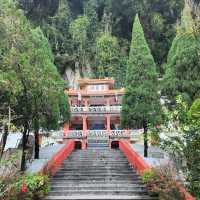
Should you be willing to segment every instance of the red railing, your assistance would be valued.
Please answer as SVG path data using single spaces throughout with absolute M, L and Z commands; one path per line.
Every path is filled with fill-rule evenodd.
M 131 145 L 128 141 L 122 140 L 124 141 L 120 140 L 122 141 L 119 141 L 119 147 L 120 149 L 124 154 L 131 165 L 142 175 L 145 169 L 146 170 L 151 169 L 150 165 L 148 165 L 145 161 L 138 153 L 134 151 Z
M 74 149 L 75 145 L 75 141 L 71 140 L 67 142 L 62 149 L 60 149 L 57 153 L 52 156 L 52 157 L 43 168 L 41 171 L 42 173 L 46 174 L 55 175 L 55 174 L 60 167 L 63 162 L 69 155 Z
M 144 171 L 149 170 L 151 169 L 150 165 L 146 163 L 146 161 L 136 152 L 134 150 L 130 143 L 127 141 L 122 140 L 120 141 L 119 142 L 119 147 L 120 149 L 126 157 L 130 164 L 142 175 Z M 178 187 L 179 187 L 181 192 L 184 193 L 184 200 L 197 200 L 191 194 L 187 192 L 185 188 L 179 183 L 177 182 Z

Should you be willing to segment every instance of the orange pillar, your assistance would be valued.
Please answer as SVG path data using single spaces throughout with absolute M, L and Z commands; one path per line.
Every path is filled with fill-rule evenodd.
M 110 115 L 106 115 L 106 121 L 107 131 L 111 132 L 110 131 L 111 129 L 110 128 L 111 124 L 110 119 L 111 121 Z
M 88 111 L 88 100 L 86 98 L 84 101 L 84 111 Z
M 64 136 L 66 136 L 70 128 L 70 123 L 68 121 L 64 123 Z
M 83 118 L 83 133 L 85 137 L 87 134 L 88 127 L 87 126 L 87 115 L 83 115 L 82 120 Z M 83 139 L 82 142 L 82 149 L 86 149 L 87 140 Z
M 87 115 L 83 115 L 82 120 L 83 118 L 83 132 L 86 133 L 87 131 Z

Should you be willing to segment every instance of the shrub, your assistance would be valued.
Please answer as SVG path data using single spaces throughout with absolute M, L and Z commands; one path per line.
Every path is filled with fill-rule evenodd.
M 159 130 L 156 128 L 152 129 L 154 128 L 151 129 L 150 137 L 150 141 L 152 145 L 159 145 L 161 141 L 159 134 Z
M 180 191 L 179 188 L 175 179 L 176 175 L 176 171 L 169 165 L 164 165 L 154 168 L 150 171 L 148 171 L 144 172 L 143 176 L 143 180 L 147 185 L 150 195 L 158 195 L 160 200 L 181 200 L 185 197 L 184 196 Z
M 18 177 L 16 180 L 16 182 L 11 186 L 12 188 L 10 191 L 9 198 L 7 199 L 12 200 L 38 200 L 43 198 L 49 191 L 49 180 L 48 176 L 40 174 L 29 174 L 27 175 Z M 24 181 L 28 190 L 26 192 L 22 192 L 21 189 L 22 187 Z

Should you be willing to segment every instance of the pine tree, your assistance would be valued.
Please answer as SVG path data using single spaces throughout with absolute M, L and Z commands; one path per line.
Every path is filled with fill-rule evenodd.
M 123 98 L 122 112 L 121 115 L 122 120 L 121 122 L 123 127 L 131 128 L 135 126 L 135 122 L 140 125 L 144 128 L 144 156 L 147 157 L 148 155 L 148 139 L 147 134 L 148 128 L 148 124 L 153 122 L 159 110 L 159 105 L 158 84 L 157 80 L 158 76 L 156 70 L 156 66 L 147 43 L 145 39 L 144 32 L 137 14 L 135 20 L 133 27 L 132 38 L 127 69 L 126 75 L 126 79 L 125 88 L 126 86 L 125 94 Z
M 184 96 L 190 102 L 194 101 L 193 100 L 200 95 L 200 78 L 199 80 L 200 74 L 200 43 L 198 40 L 199 35 L 195 30 L 195 25 L 191 13 L 190 7 L 186 4 L 182 14 L 181 22 L 177 29 L 177 33 L 170 50 L 168 56 L 166 72 L 164 79 L 164 92 L 173 100 L 175 96 L 180 94 Z

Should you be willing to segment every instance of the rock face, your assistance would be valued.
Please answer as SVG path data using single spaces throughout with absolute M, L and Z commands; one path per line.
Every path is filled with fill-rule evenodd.
M 141 179 L 134 169 L 131 168 L 127 160 L 122 153 L 118 150 L 111 149 L 104 147 L 91 147 L 86 150 L 77 150 L 73 152 L 63 164 L 61 168 L 53 178 L 51 184 L 51 190 L 49 194 L 44 200 L 89 200 L 135 200 L 157 200 L 157 197 L 150 197 L 147 192 L 146 186 L 143 184 Z
M 64 80 L 66 80 L 67 84 L 68 82 L 68 87 L 71 88 L 78 89 L 78 79 L 82 78 L 81 77 L 79 69 L 76 68 L 74 71 L 73 69 L 69 67 L 67 68 L 66 69 L 63 76 Z
M 91 68 L 89 64 L 85 67 L 81 67 L 79 66 L 79 62 L 76 62 L 75 65 L 75 67 L 71 67 L 71 66 L 66 67 L 62 76 L 64 80 L 68 83 L 68 87 L 76 89 L 78 89 L 79 85 L 78 87 L 78 81 L 80 78 L 87 77 L 87 78 L 91 77 L 92 73 L 92 72 Z
M 193 11 L 194 15 L 197 19 L 200 19 L 200 0 L 186 0 L 186 1 L 191 7 Z

